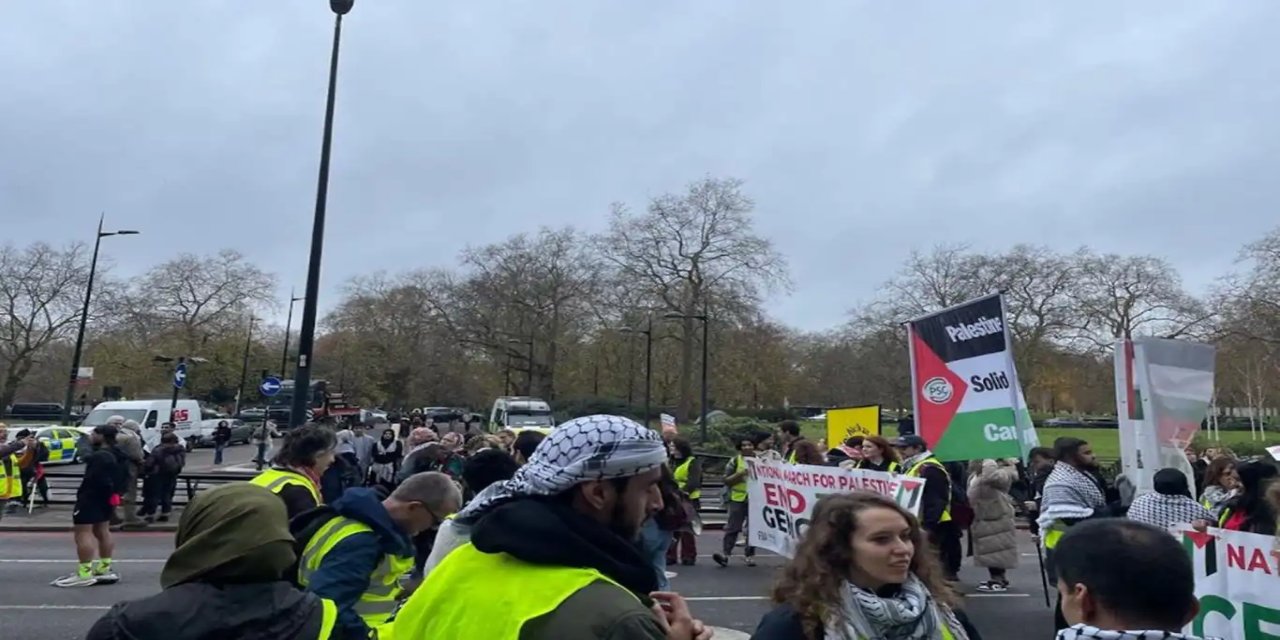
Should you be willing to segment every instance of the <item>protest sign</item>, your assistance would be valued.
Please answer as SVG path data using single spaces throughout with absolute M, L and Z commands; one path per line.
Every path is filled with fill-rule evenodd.
M 1013 361 L 1002 295 L 994 294 L 907 322 L 915 421 L 920 436 L 924 438 L 938 458 L 945 461 L 993 458 L 1023 458 L 1038 442 Z
M 868 491 L 889 497 L 914 514 L 918 514 L 924 486 L 923 479 L 883 472 L 857 469 L 793 464 L 759 458 L 745 458 L 748 466 L 748 543 L 790 557 L 804 534 L 816 502 L 825 495 L 855 491 Z
M 677 423 L 675 417 L 665 413 L 660 414 L 661 429 L 662 433 L 666 434 L 669 433 L 674 435 L 678 433 Z
M 1275 632 L 1280 626 L 1280 589 L 1276 588 L 1280 572 L 1280 552 L 1275 548 L 1275 537 L 1220 529 L 1198 532 L 1186 525 L 1175 525 L 1173 529 L 1193 561 L 1196 595 L 1200 602 L 1200 611 L 1185 631 L 1199 637 L 1218 637 L 1224 640 L 1262 640 L 1278 637 Z
M 833 448 L 838 447 L 847 439 L 854 436 L 873 436 L 880 435 L 880 405 L 870 405 L 853 407 L 834 408 L 826 410 L 827 422 L 827 446 Z

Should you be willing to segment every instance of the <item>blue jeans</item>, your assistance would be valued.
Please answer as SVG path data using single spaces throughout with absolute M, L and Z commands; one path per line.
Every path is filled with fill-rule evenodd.
M 639 543 L 642 554 L 649 560 L 656 573 L 659 590 L 665 591 L 670 589 L 670 584 L 666 576 L 666 555 L 668 548 L 672 542 L 672 532 L 661 529 L 653 518 L 649 518 L 644 524 L 641 530 Z
M 225 446 L 221 443 L 216 443 L 215 446 L 214 465 L 221 465 L 223 461 L 223 454 Z

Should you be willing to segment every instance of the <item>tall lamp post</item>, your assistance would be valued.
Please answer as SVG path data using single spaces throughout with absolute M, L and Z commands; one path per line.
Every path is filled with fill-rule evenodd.
M 642 334 L 645 336 L 645 347 L 646 351 L 645 362 L 644 418 L 643 419 L 644 424 L 648 425 L 650 418 L 652 359 L 652 343 L 653 333 L 652 318 L 650 317 L 645 329 L 640 329 L 629 327 L 624 327 L 619 330 L 623 333 Z
M 286 324 L 286 332 L 282 357 L 282 362 L 280 370 L 280 374 L 282 378 L 288 378 L 287 363 L 290 343 L 293 309 L 296 302 L 304 300 L 306 298 L 294 296 L 294 290 L 291 288 L 289 307 Z
M 290 426 L 298 426 L 305 422 L 310 398 L 311 367 L 315 333 L 326 208 L 332 134 L 341 30 L 343 16 L 352 9 L 355 0 L 330 0 L 329 4 L 335 15 L 334 33 L 331 56 L 314 219 L 313 224 L 308 273 L 300 332 L 299 351 L 296 363 L 294 380 L 295 384 L 290 415 Z
M 705 302 L 703 314 L 692 314 L 668 313 L 664 315 L 665 318 L 675 320 L 699 320 L 703 323 L 702 348 L 701 396 L 700 409 L 700 436 L 702 444 L 707 441 L 708 387 L 708 357 L 709 317 Z
M 87 322 L 100 247 L 101 239 L 109 236 L 138 235 L 139 231 L 131 230 L 103 231 L 105 214 L 101 214 L 97 230 L 88 281 L 75 344 L 63 409 L 62 423 L 69 424 L 72 406 L 77 383 Z

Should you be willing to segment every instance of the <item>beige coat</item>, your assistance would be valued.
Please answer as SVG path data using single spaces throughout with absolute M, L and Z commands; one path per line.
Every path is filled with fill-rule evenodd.
M 974 521 L 970 528 L 975 566 L 1002 569 L 1011 569 L 1017 566 L 1019 557 L 1016 538 L 1015 511 L 1008 492 L 1012 484 L 1017 478 L 1017 469 L 1011 466 L 999 466 L 989 460 L 983 463 L 982 471 L 971 479 L 968 491 L 969 500 L 974 513 Z

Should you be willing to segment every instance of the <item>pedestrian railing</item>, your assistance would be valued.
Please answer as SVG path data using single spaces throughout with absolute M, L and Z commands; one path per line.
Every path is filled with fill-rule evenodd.
M 185 486 L 185 492 L 179 492 L 174 499 L 174 506 L 187 504 L 198 492 L 227 484 L 251 479 L 254 474 L 230 472 L 191 472 L 178 475 L 179 487 Z M 50 490 L 50 503 L 57 505 L 70 505 L 75 503 L 75 495 L 83 478 L 82 474 L 71 470 L 53 469 L 46 468 L 45 474 Z M 143 480 L 139 478 L 139 494 Z

